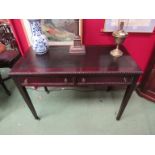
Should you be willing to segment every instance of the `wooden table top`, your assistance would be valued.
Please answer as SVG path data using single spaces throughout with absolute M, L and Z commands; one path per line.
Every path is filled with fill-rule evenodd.
M 115 60 L 110 54 L 110 51 L 116 47 L 111 45 L 102 46 L 96 45 L 92 45 L 94 46 L 86 46 L 86 54 L 84 55 L 73 55 L 69 54 L 69 46 L 56 46 L 50 47 L 48 53 L 47 53 L 43 55 L 36 55 L 34 51 L 30 48 L 25 57 L 20 58 L 17 63 L 16 63 L 12 69 L 10 74 L 13 75 L 31 75 L 52 74 L 80 74 L 84 73 L 91 74 L 124 74 L 142 74 L 142 71 L 133 59 L 128 53 L 128 51 L 124 48 L 126 47 L 121 47 L 122 51 L 124 52 L 123 56 Z

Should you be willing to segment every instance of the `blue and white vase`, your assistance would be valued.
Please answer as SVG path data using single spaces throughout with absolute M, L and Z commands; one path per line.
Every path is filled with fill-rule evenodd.
M 32 46 L 33 50 L 37 53 L 35 54 L 41 55 L 46 53 L 48 49 L 48 41 L 47 37 L 43 34 L 41 27 L 41 20 L 39 19 L 31 19 L 27 20 L 29 21 L 31 29 L 32 34 L 33 44 Z

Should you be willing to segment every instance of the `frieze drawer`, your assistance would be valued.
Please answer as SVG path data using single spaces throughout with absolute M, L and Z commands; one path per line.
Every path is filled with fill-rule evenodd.
M 77 83 L 77 85 L 102 85 L 107 84 L 105 85 L 110 85 L 119 84 L 117 85 L 121 84 L 119 85 L 127 84 L 131 84 L 132 78 L 130 77 L 109 77 L 111 76 L 107 77 L 109 76 L 104 77 L 100 76 L 101 77 L 82 77 L 78 78 Z
M 74 84 L 74 79 L 73 77 L 69 77 L 66 76 L 62 77 L 33 77 L 19 78 L 19 79 L 23 86 L 73 86 Z

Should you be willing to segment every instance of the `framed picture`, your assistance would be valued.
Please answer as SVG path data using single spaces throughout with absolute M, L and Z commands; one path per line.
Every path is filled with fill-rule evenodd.
M 153 19 L 106 19 L 105 21 L 104 28 L 104 32 L 112 32 L 118 29 L 118 27 L 120 20 L 124 21 L 124 30 L 128 32 L 132 32 L 145 33 L 152 33 L 154 29 L 155 25 L 155 20 Z
M 71 45 L 73 44 L 74 34 L 75 36 L 75 31 L 78 31 L 80 36 L 82 35 L 82 20 L 79 20 L 79 23 L 78 30 L 76 30 L 76 26 L 75 21 L 74 19 L 42 19 L 41 24 L 42 30 L 44 34 L 45 34 L 49 41 L 49 45 Z

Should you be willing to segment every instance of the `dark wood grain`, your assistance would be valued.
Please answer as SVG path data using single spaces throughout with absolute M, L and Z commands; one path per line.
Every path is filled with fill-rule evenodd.
M 111 45 L 107 45 L 105 46 L 86 46 L 86 55 L 69 55 L 69 46 L 50 47 L 48 53 L 41 56 L 35 55 L 35 52 L 30 48 L 26 56 L 20 59 L 12 69 L 10 74 L 14 79 L 16 83 L 18 88 L 28 105 L 32 107 L 32 104 L 25 89 L 26 86 L 34 86 L 36 87 L 41 86 L 45 86 L 68 87 L 66 86 L 73 87 L 102 86 L 109 85 L 107 86 L 116 85 L 125 85 L 129 87 L 126 92 L 120 108 L 120 111 L 116 119 L 119 120 L 124 110 L 133 91 L 136 86 L 135 78 L 137 79 L 142 73 L 141 69 L 138 66 L 129 54 L 127 50 L 122 46 L 121 49 L 124 53 L 124 55 L 118 59 L 114 59 L 109 53 L 115 47 Z M 39 118 L 38 117 L 32 108 L 30 108 L 35 118 Z
M 122 49 L 125 53 L 124 56 L 119 58 L 115 60 L 109 53 L 114 47 L 115 46 L 86 46 L 86 55 L 70 55 L 68 51 L 69 51 L 69 47 L 67 46 L 63 46 L 61 47 L 52 47 L 50 48 L 48 53 L 44 55 L 40 56 L 34 54 L 36 53 L 30 49 L 30 50 L 25 57 L 21 58 L 12 70 L 11 75 L 26 75 L 31 74 L 35 75 L 46 74 L 68 74 L 66 73 L 73 74 L 80 74 L 84 73 L 93 74 L 91 73 L 98 74 L 114 74 L 118 74 L 122 73 L 127 74 L 140 74 L 141 72 L 140 68 L 139 68 L 135 62 L 128 53 L 126 49 L 123 46 Z

